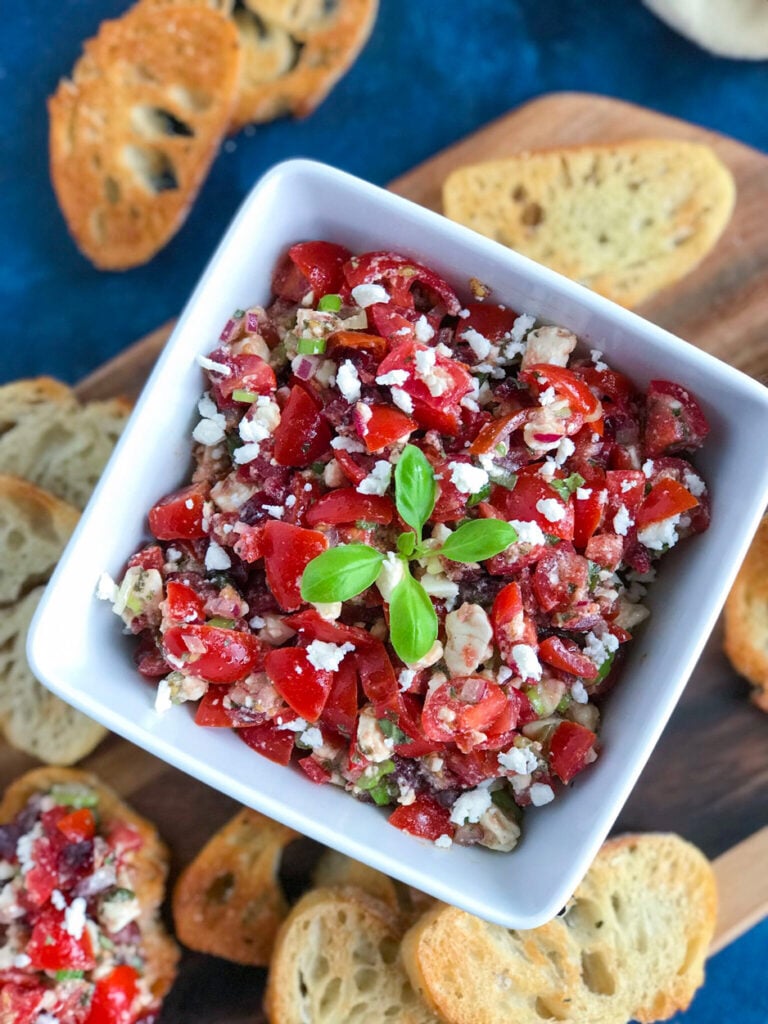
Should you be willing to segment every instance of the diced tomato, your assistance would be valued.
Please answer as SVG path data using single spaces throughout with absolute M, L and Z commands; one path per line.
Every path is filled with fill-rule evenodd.
M 356 418 L 357 429 L 365 444 L 369 453 L 376 453 L 393 444 L 406 441 L 412 432 L 417 429 L 418 425 L 416 421 L 398 409 L 383 405 L 367 405 L 369 416 Z
M 138 990 L 138 973 L 134 968 L 126 964 L 121 964 L 113 969 L 106 977 L 99 979 L 96 983 L 86 1024 L 133 1024 L 134 1018 L 132 1010 Z
M 322 496 L 306 513 L 305 520 L 307 526 L 346 524 L 361 521 L 371 522 L 386 525 L 392 522 L 395 512 L 395 507 L 391 499 L 386 496 L 359 494 L 354 487 L 336 489 Z
M 540 659 L 553 667 L 586 680 L 596 679 L 599 671 L 593 661 L 585 655 L 574 641 L 556 636 L 546 637 L 540 644 L 538 653 Z
M 604 533 L 590 537 L 584 552 L 587 558 L 603 568 L 613 571 L 618 567 L 623 557 L 625 542 L 623 537 L 614 533 Z
M 412 415 L 419 426 L 425 429 L 433 429 L 450 436 L 455 436 L 460 429 L 462 409 L 459 402 L 474 390 L 474 382 L 468 370 L 463 364 L 448 358 L 428 346 L 415 342 L 401 343 L 389 353 L 379 366 L 379 375 L 384 375 L 394 370 L 405 370 L 409 376 L 400 387 L 410 398 L 413 406 Z M 418 374 L 415 357 L 421 352 L 435 354 L 435 366 L 429 377 L 433 377 L 432 389 L 440 392 L 434 396 L 427 383 Z
M 334 332 L 327 339 L 326 354 L 335 358 L 339 364 L 345 357 L 360 351 L 368 352 L 373 358 L 375 362 L 380 362 L 387 350 L 387 344 L 385 339 L 376 334 L 372 334 L 360 331 L 349 331 L 344 330 Z
M 482 749 L 500 749 L 504 746 L 508 746 L 513 740 L 508 735 L 519 727 L 537 719 L 538 716 L 527 695 L 511 685 L 506 693 L 506 706 L 498 718 L 488 727 L 484 731 L 488 737 L 487 741 L 479 745 Z
M 191 623 L 205 621 L 204 600 L 188 585 L 179 581 L 171 580 L 166 584 L 165 616 L 170 620 L 178 622 Z
M 612 411 L 610 407 L 614 406 L 621 411 L 628 411 L 640 397 L 628 377 L 612 369 L 599 370 L 593 365 L 572 366 L 572 371 L 578 378 L 586 383 L 602 402 L 608 404 L 610 408 L 605 410 L 607 415 Z
M 80 938 L 76 938 L 65 929 L 63 912 L 47 907 L 40 912 L 25 951 L 30 959 L 30 965 L 33 969 L 50 971 L 65 970 L 91 970 L 96 965 L 89 933 L 85 928 Z
M 562 722 L 557 728 L 551 737 L 549 749 L 549 759 L 553 772 L 565 783 L 567 783 L 586 766 L 588 753 L 593 749 L 596 737 L 592 731 L 574 722 Z
M 129 852 L 139 850 L 144 844 L 144 838 L 140 832 L 134 827 L 123 822 L 118 822 L 110 825 L 108 833 L 109 842 L 111 846 L 116 853 L 120 857 Z
M 512 658 L 512 648 L 519 643 L 535 647 L 537 641 L 535 624 L 524 613 L 521 591 L 517 582 L 511 582 L 501 589 L 494 600 L 490 616 L 495 642 L 505 662 L 510 665 Z
M 432 294 L 433 304 L 442 303 L 450 315 L 458 315 L 461 305 L 454 291 L 442 278 L 429 268 L 400 254 L 389 251 L 376 251 L 353 257 L 344 265 L 344 272 L 349 288 L 353 289 L 360 284 L 380 284 L 386 287 L 394 304 L 409 308 L 414 307 L 414 297 L 411 290 L 416 283 Z
M 328 548 L 328 539 L 321 533 L 271 519 L 265 524 L 264 543 L 264 557 L 267 580 L 270 590 L 284 611 L 296 611 L 302 604 L 301 589 L 301 579 L 307 564 Z
M 200 700 L 195 715 L 195 724 L 202 727 L 225 728 L 245 728 L 258 724 L 263 715 L 233 704 L 225 705 L 224 699 L 228 691 L 228 687 L 218 686 L 211 686 Z
M 241 522 L 238 527 L 237 538 L 233 546 L 234 553 L 243 561 L 249 564 L 259 561 L 264 555 L 264 525 L 249 525 Z
M 344 266 L 351 256 L 350 251 L 343 246 L 322 240 L 297 243 L 288 250 L 288 257 L 299 269 L 313 291 L 316 302 L 326 294 L 337 294 L 343 287 L 345 280 L 343 270 Z
M 155 569 L 161 573 L 166 561 L 161 548 L 156 545 L 151 545 L 143 548 L 132 555 L 127 563 L 128 567 L 139 567 L 145 570 Z
M 450 819 L 450 810 L 442 806 L 433 798 L 425 794 L 419 794 L 411 805 L 399 805 L 389 817 L 389 823 L 399 829 L 415 836 L 433 841 L 444 835 L 453 836 L 455 828 Z
M 477 302 L 467 304 L 466 309 L 469 313 L 469 317 L 462 317 L 457 324 L 455 337 L 457 342 L 463 342 L 466 331 L 473 330 L 490 342 L 498 342 L 510 333 L 518 315 L 514 310 L 497 305 Z
M 313 607 L 291 616 L 284 620 L 286 625 L 298 632 L 308 640 L 316 639 L 341 645 L 348 642 L 358 647 L 367 645 L 375 642 L 375 638 L 362 629 L 339 622 L 324 619 Z
M 403 307 L 390 302 L 373 304 L 366 309 L 369 322 L 380 335 L 391 343 L 398 344 L 410 340 L 416 340 L 415 324 L 424 316 L 428 324 L 437 335 L 442 315 L 435 315 L 431 312 L 423 313 L 412 308 Z
M 447 464 L 458 464 L 472 465 L 472 459 L 465 455 L 458 455 L 450 459 L 431 459 L 437 483 L 437 494 L 434 508 L 430 517 L 431 521 L 437 523 L 453 522 L 465 518 L 469 495 L 459 490 L 452 481 L 452 471 Z
M 323 712 L 323 723 L 345 736 L 349 737 L 354 732 L 358 709 L 358 673 L 354 659 L 345 657 L 341 663 L 338 670 L 334 673 L 330 691 Z
M 45 904 L 58 884 L 59 879 L 57 865 L 59 851 L 49 837 L 44 836 L 37 839 L 33 844 L 32 853 L 33 866 L 27 873 L 25 879 L 26 897 L 33 906 L 39 907 Z
M 322 406 L 305 388 L 295 385 L 282 412 L 280 422 L 274 434 L 274 458 L 279 465 L 300 468 L 308 466 L 325 454 L 328 450 L 332 434 L 331 427 L 321 414 Z
M 498 685 L 480 676 L 453 677 L 427 694 L 422 715 L 422 727 L 425 735 L 428 739 L 446 743 L 467 739 L 466 747 L 470 746 L 473 738 L 467 734 L 482 732 L 496 721 L 505 709 L 507 701 L 505 694 Z
M 665 478 L 656 483 L 643 501 L 637 513 L 636 520 L 638 528 L 657 522 L 693 509 L 700 503 L 682 484 L 671 478 Z
M 223 349 L 214 351 L 211 355 L 212 360 L 228 367 L 230 371 L 226 376 L 217 375 L 211 387 L 211 396 L 220 408 L 243 407 L 231 401 L 232 394 L 236 389 L 264 395 L 272 393 L 276 386 L 276 379 L 273 369 L 258 355 L 246 353 L 232 355 Z
M 305 649 L 298 647 L 272 649 L 267 655 L 265 661 L 266 672 L 275 689 L 298 715 L 309 722 L 316 722 L 321 715 L 331 689 L 333 675 L 329 671 L 317 669 L 310 661 Z
M 317 784 L 324 784 L 329 782 L 331 778 L 331 772 L 325 767 L 313 756 L 309 755 L 298 760 L 297 764 L 303 770 L 309 779 Z
M 546 612 L 568 608 L 586 600 L 588 589 L 588 562 L 586 558 L 569 549 L 567 545 L 558 545 L 548 551 L 538 562 L 533 577 L 533 589 L 537 600 L 542 610 Z
M 561 496 L 538 473 L 536 466 L 528 466 L 518 471 L 516 483 L 512 489 L 498 485 L 492 485 L 489 502 L 502 513 L 502 517 L 508 521 L 515 520 L 536 522 L 545 534 L 549 534 L 565 540 L 572 540 L 574 533 L 574 510 L 572 500 L 564 502 Z M 554 499 L 563 512 L 562 518 L 552 522 L 538 507 L 539 502 Z
M 290 761 L 295 739 L 295 733 L 289 729 L 280 729 L 275 722 L 268 721 L 251 727 L 238 729 L 236 735 L 250 747 L 271 761 L 286 766 Z
M 447 750 L 443 756 L 445 766 L 458 780 L 463 787 L 473 788 L 485 780 L 499 776 L 500 770 L 497 751 L 488 749 L 476 749 L 465 751 L 451 749 Z
M 243 678 L 263 664 L 263 647 L 259 640 L 251 633 L 205 625 L 190 624 L 181 626 L 173 626 L 163 634 L 164 649 L 171 659 L 181 660 L 191 673 L 213 683 L 231 683 Z
M 630 469 L 628 470 L 608 470 L 605 475 L 605 487 L 608 492 L 608 500 L 605 512 L 605 519 L 611 522 L 622 506 L 633 516 L 643 499 L 647 482 L 643 473 L 639 470 Z
M 368 699 L 375 705 L 377 714 L 381 715 L 390 710 L 396 710 L 398 706 L 399 690 L 394 670 L 384 645 L 381 641 L 369 636 L 367 646 L 358 646 L 352 657 L 357 667 L 363 691 Z
M 559 398 L 567 399 L 571 412 L 583 415 L 585 422 L 594 423 L 602 416 L 602 405 L 586 384 L 569 369 L 548 363 L 532 365 L 519 372 L 519 379 L 528 384 L 536 396 L 551 387 Z
M 656 380 L 650 382 L 646 397 L 646 408 L 647 414 L 644 439 L 644 453 L 651 458 L 684 450 L 694 450 L 704 443 L 709 431 L 709 426 L 698 402 L 688 391 L 679 385 L 668 381 Z
M 71 844 L 92 839 L 95 834 L 95 819 L 92 811 L 87 808 L 83 808 L 66 815 L 58 821 L 57 827 Z
M 187 486 L 162 498 L 150 511 L 148 515 L 150 530 L 158 540 L 195 539 L 206 536 L 202 524 L 204 503 L 208 495 L 208 486 L 200 483 Z
M 493 419 L 483 426 L 469 449 L 471 454 L 476 455 L 497 453 L 498 446 L 506 443 L 511 433 L 522 428 L 530 415 L 530 409 L 520 409 L 503 416 Z
M 43 1000 L 47 997 L 46 989 L 41 986 L 25 984 L 29 979 L 22 976 L 17 983 L 0 981 L 0 1021 L 6 1021 L 10 1024 L 34 1024 L 39 1020 L 39 1016 L 43 1011 Z
M 346 452 L 342 448 L 334 451 L 334 456 L 340 468 L 349 481 L 356 486 L 368 475 L 373 466 L 370 456 L 363 454 Z M 367 464 L 370 460 L 371 464 Z
M 601 522 L 605 505 L 600 499 L 601 488 L 593 483 L 591 487 L 585 489 L 591 491 L 587 498 L 579 498 L 578 489 L 573 498 L 574 516 L 574 528 L 573 543 L 576 548 L 585 548 L 591 538 L 598 528 Z

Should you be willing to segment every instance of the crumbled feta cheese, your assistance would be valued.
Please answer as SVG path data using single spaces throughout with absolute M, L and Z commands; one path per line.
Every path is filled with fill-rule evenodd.
M 661 551 L 666 547 L 673 547 L 679 539 L 676 528 L 680 523 L 680 515 L 678 514 L 660 521 L 649 524 L 638 532 L 638 541 L 650 550 Z
M 219 415 L 219 411 L 213 400 L 211 399 L 210 394 L 206 392 L 201 397 L 198 402 L 198 411 L 201 417 L 205 419 L 213 419 Z
M 408 371 L 401 369 L 395 369 L 375 378 L 377 384 L 383 386 L 400 385 L 405 383 L 409 377 Z
M 380 763 L 387 760 L 391 757 L 394 744 L 394 739 L 385 736 L 380 727 L 373 709 L 368 707 L 361 712 L 358 719 L 358 726 L 356 738 L 357 745 L 362 754 L 369 760 L 375 763 Z
M 643 463 L 642 467 L 642 471 L 646 478 L 650 478 L 654 471 L 654 462 L 649 459 Z
M 342 601 L 335 602 L 317 602 L 312 604 L 320 616 L 327 621 L 334 621 L 339 618 L 342 610 Z
M 347 483 L 347 478 L 336 459 L 331 459 L 326 465 L 323 471 L 323 480 L 327 487 L 332 488 L 341 487 Z
M 588 694 L 581 680 L 576 680 L 571 687 L 571 696 L 576 703 L 583 704 L 588 703 Z
M 161 679 L 158 685 L 155 697 L 154 708 L 156 713 L 162 714 L 169 710 L 173 705 L 171 694 L 171 689 L 167 679 Z
M 554 792 L 551 786 L 543 783 L 536 782 L 530 788 L 530 794 L 531 804 L 536 807 L 544 806 L 554 800 Z
M 50 901 L 54 908 L 60 911 L 64 910 L 66 906 L 66 901 L 59 889 L 54 889 L 51 894 Z
M 211 419 L 201 419 L 192 432 L 192 436 L 195 441 L 206 446 L 215 445 L 225 437 L 225 431 L 223 426 Z
M 514 676 L 513 670 L 509 666 L 501 665 L 498 670 L 496 682 L 501 686 Z
M 378 460 L 369 474 L 358 484 L 356 489 L 359 493 L 383 496 L 387 491 L 390 484 L 393 466 L 388 461 L 382 460 Z
M 535 324 L 535 317 L 529 314 L 521 314 L 514 321 L 509 335 L 510 339 L 513 344 L 519 344 Z
M 117 597 L 119 587 L 108 573 L 102 572 L 99 577 L 96 589 L 96 597 L 101 600 L 105 600 L 114 603 Z
M 437 352 L 434 348 L 418 349 L 415 354 L 415 364 L 417 373 L 422 379 L 435 369 Z
M 38 821 L 31 831 L 19 837 L 16 846 L 16 855 L 18 859 L 21 873 L 25 875 L 33 868 L 35 864 L 32 851 L 35 843 L 43 834 L 42 827 Z
M 618 641 L 615 636 L 605 629 L 599 636 L 593 632 L 588 632 L 585 637 L 585 644 L 583 652 L 598 668 L 602 666 L 612 653 L 616 651 L 619 645 Z
M 407 691 L 410 687 L 415 679 L 416 673 L 414 670 L 408 669 L 402 669 L 398 676 L 398 684 L 401 692 Z
M 512 657 L 523 680 L 531 679 L 538 680 L 542 678 L 542 668 L 536 653 L 530 645 L 524 644 L 517 644 L 512 647 Z
M 481 785 L 475 789 L 464 792 L 456 800 L 451 810 L 450 821 L 458 826 L 467 823 L 477 823 L 485 812 L 492 804 L 491 794 L 487 785 Z
M 492 349 L 491 342 L 476 330 L 470 327 L 465 329 L 462 334 L 462 340 L 467 342 L 478 360 L 483 360 L 487 358 Z
M 64 912 L 63 929 L 76 940 L 81 940 L 86 922 L 86 900 L 82 897 L 76 897 Z
M 579 487 L 576 491 L 576 498 L 579 500 L 586 500 L 590 498 L 592 494 L 592 488 L 587 488 Z
M 470 675 L 491 656 L 493 632 L 488 616 L 481 605 L 465 602 L 458 610 L 447 615 L 445 621 L 446 641 L 444 651 L 444 657 L 449 672 L 454 676 L 463 676 Z
M 428 652 L 415 662 L 408 663 L 410 668 L 418 670 L 423 668 L 427 668 L 437 663 L 443 656 L 443 644 L 437 639 Z M 430 686 L 438 676 L 443 674 L 438 674 L 431 678 Z M 445 677 L 440 681 L 445 681 Z
M 299 737 L 299 742 L 313 749 L 317 749 L 323 745 L 323 738 L 321 730 L 314 725 L 302 732 Z
M 262 510 L 266 512 L 274 518 L 279 519 L 283 518 L 285 511 L 284 506 L 265 504 L 261 506 Z
M 394 552 L 390 551 L 383 562 L 379 575 L 376 581 L 376 585 L 383 599 L 386 603 L 390 603 L 392 593 L 395 588 L 403 579 L 405 575 L 405 570 L 402 561 Z
M 608 365 L 600 359 L 603 355 L 602 351 L 593 348 L 590 352 L 591 357 L 596 370 L 601 372 L 608 369 Z
M 546 363 L 561 366 L 567 366 L 569 356 L 577 344 L 577 338 L 573 333 L 563 328 L 546 325 L 530 332 L 527 339 L 527 344 L 521 365 L 524 370 L 535 364 Z
M 234 450 L 233 457 L 233 462 L 237 465 L 245 465 L 255 460 L 260 454 L 260 444 L 257 442 L 250 442 L 240 446 Z
M 409 415 L 413 412 L 414 408 L 413 400 L 410 395 L 399 387 L 391 387 L 391 395 L 393 403 L 404 412 Z
M 203 355 L 197 355 L 196 360 L 199 365 L 210 372 L 218 373 L 223 376 L 230 376 L 232 372 L 231 368 L 225 364 L 213 360 Z
M 457 462 L 450 462 L 447 467 L 451 473 L 451 481 L 456 489 L 463 494 L 475 494 L 481 491 L 489 482 L 489 476 L 485 470 L 467 463 Z
M 434 839 L 434 845 L 439 848 L 443 848 L 446 849 L 451 847 L 453 842 L 452 838 L 448 834 L 443 834 Z
M 528 544 L 534 546 L 545 544 L 546 540 L 543 532 L 538 524 L 533 521 L 527 521 L 513 520 L 509 522 L 517 532 L 518 543 Z
M 13 959 L 13 966 L 18 969 L 23 969 L 27 967 L 31 964 L 31 959 L 26 953 L 20 953 Z M 38 1024 L 41 1019 L 38 1015 L 37 1020 Z
M 552 404 L 556 399 L 556 394 L 554 388 L 550 386 L 539 395 L 539 406 L 546 406 Z
M 705 492 L 706 486 L 703 480 L 693 471 L 686 468 L 683 472 L 683 483 L 692 496 L 698 498 Z
M 428 322 L 425 316 L 423 314 L 416 323 L 415 326 L 415 335 L 417 340 L 421 343 L 427 343 L 433 338 L 435 333 L 433 328 Z
M 518 747 L 512 746 L 508 751 L 499 753 L 497 759 L 499 764 L 507 770 L 515 773 L 521 775 L 529 774 L 537 768 L 538 761 L 532 750 L 528 747 Z
M 317 669 L 333 672 L 337 671 L 346 654 L 355 651 L 355 646 L 348 642 L 340 645 L 330 642 L 325 642 L 318 640 L 313 640 L 306 649 L 306 654 L 311 665 Z
M 343 396 L 349 403 L 355 403 L 361 398 L 361 382 L 355 365 L 348 358 L 338 367 L 336 378 L 336 385 Z
M 554 453 L 554 461 L 557 466 L 561 466 L 575 453 L 575 444 L 569 437 L 563 437 L 559 443 Z
M 561 502 L 554 498 L 539 499 L 536 504 L 536 509 L 550 522 L 555 523 L 561 521 L 565 516 L 566 512 L 565 508 Z
M 459 584 L 448 578 L 445 574 L 439 573 L 434 575 L 426 573 L 420 581 L 424 590 L 432 597 L 446 601 L 448 606 L 452 607 L 459 595 Z
M 300 717 L 289 721 L 283 721 L 281 717 L 279 716 L 274 720 L 276 729 L 279 731 L 292 731 L 298 733 L 304 732 L 307 728 L 307 721 Z
M 231 559 L 225 550 L 214 540 L 210 540 L 205 559 L 205 566 L 208 571 L 225 570 L 231 567 Z
M 631 517 L 625 505 L 622 504 L 613 518 L 613 526 L 615 533 L 621 536 L 626 536 L 630 527 L 634 521 Z
M 375 284 L 361 284 L 356 286 L 351 290 L 351 294 L 356 304 L 362 308 L 366 308 L 377 303 L 387 303 L 391 300 L 389 295 L 383 286 Z
M 265 625 L 265 619 L 258 615 L 254 615 L 249 621 L 249 627 L 255 630 L 262 629 Z

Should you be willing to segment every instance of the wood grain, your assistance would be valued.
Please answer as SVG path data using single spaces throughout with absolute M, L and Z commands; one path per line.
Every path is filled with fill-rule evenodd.
M 662 136 L 705 141 L 712 145 L 734 174 L 739 192 L 734 216 L 719 246 L 694 273 L 641 308 L 643 315 L 760 379 L 768 377 L 768 223 L 762 211 L 768 198 L 768 159 L 746 146 L 694 126 L 631 105 L 600 97 L 566 93 L 541 98 L 502 118 L 391 183 L 393 191 L 438 210 L 442 180 L 450 170 L 465 163 L 513 154 L 525 149 L 647 136 Z M 722 948 L 768 912 L 768 720 L 748 702 L 746 683 L 737 677 L 722 654 L 721 635 L 716 630 L 669 725 L 617 823 L 617 831 L 666 830 L 679 832 L 715 858 L 722 905 L 713 950 Z M 158 822 L 174 853 L 173 876 L 234 809 L 233 802 L 113 736 L 85 764 L 100 773 L 141 811 Z M 264 973 L 228 965 L 208 957 L 185 954 L 181 977 L 169 1001 L 162 1021 L 187 1021 L 191 1024 L 258 1024 Z M 137 396 L 173 325 L 166 324 L 87 378 L 77 389 L 81 397 Z M 4 784 L 31 764 L 30 758 L 0 747 L 0 778 Z M 295 860 L 297 881 L 313 847 L 307 840 Z

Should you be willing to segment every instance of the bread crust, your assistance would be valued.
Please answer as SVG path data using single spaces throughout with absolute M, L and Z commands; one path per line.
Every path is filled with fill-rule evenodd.
M 761 710 L 768 712 L 768 516 L 761 522 L 725 604 L 724 617 L 724 649 L 735 670 L 750 681 L 753 687 L 752 700 Z
M 136 830 L 142 837 L 142 847 L 126 856 L 133 875 L 134 889 L 141 908 L 139 923 L 142 931 L 145 960 L 144 976 L 154 997 L 161 1001 L 175 980 L 179 951 L 172 938 L 166 933 L 158 916 L 164 894 L 169 862 L 169 851 L 152 823 L 137 813 L 95 775 L 81 770 L 50 766 L 35 769 L 21 776 L 7 787 L 0 802 L 0 823 L 10 822 L 34 794 L 48 792 L 55 785 L 83 785 L 95 791 L 99 798 L 99 812 L 103 823 L 122 822 Z
M 241 52 L 234 24 L 224 15 L 208 6 L 154 6 L 139 3 L 119 19 L 103 22 L 96 37 L 88 41 L 70 79 L 63 80 L 49 102 L 51 175 L 55 192 L 71 233 L 79 248 L 98 268 L 119 270 L 139 265 L 151 258 L 180 227 L 217 151 L 235 103 Z
M 709 147 L 698 142 L 648 138 L 608 144 L 584 145 L 528 151 L 509 158 L 460 168 L 448 176 L 443 187 L 444 214 L 562 273 L 625 306 L 636 306 L 691 271 L 713 247 L 731 216 L 736 194 L 732 175 Z
M 288 913 L 287 901 L 276 877 L 284 847 L 299 837 L 296 832 L 249 809 L 244 808 L 213 836 L 182 873 L 173 892 L 173 915 L 177 936 L 183 944 L 191 949 L 247 965 L 266 966 L 269 962 L 278 928 Z

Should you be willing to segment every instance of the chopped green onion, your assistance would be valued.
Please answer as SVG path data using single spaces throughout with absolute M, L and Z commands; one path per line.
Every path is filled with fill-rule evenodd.
M 480 491 L 475 493 L 470 496 L 467 502 L 468 507 L 473 507 L 482 501 L 486 501 L 490 495 L 490 484 L 486 484 Z
M 319 300 L 318 307 L 318 311 L 325 311 L 338 312 L 341 308 L 342 303 L 341 298 L 338 294 L 326 294 Z
M 243 318 L 245 315 L 245 310 L 238 308 L 233 311 L 232 318 L 237 319 Z
M 98 795 L 91 790 L 83 786 L 54 785 L 51 790 L 51 796 L 58 805 L 70 806 L 76 809 L 91 808 L 98 806 Z
M 235 623 L 234 619 L 217 616 L 210 619 L 207 624 L 213 627 L 228 629 L 232 629 Z
M 55 971 L 55 980 L 58 982 L 70 980 L 81 979 L 84 977 L 84 971 L 82 970 L 63 969 Z
M 237 402 L 249 403 L 253 403 L 259 398 L 258 394 L 242 389 L 235 389 L 232 393 L 232 399 Z
M 305 355 L 309 355 L 324 354 L 326 347 L 326 339 L 299 338 L 297 346 L 297 353 Z

